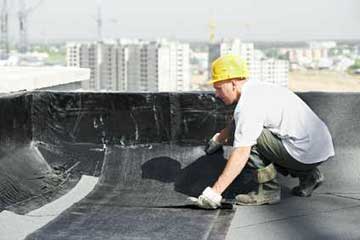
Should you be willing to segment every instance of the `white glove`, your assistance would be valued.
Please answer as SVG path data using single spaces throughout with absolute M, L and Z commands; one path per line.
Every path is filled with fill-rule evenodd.
M 223 144 L 218 141 L 218 137 L 220 134 L 221 133 L 216 133 L 209 141 L 205 149 L 205 152 L 208 154 L 212 154 L 222 147 Z
M 218 193 L 214 191 L 211 187 L 207 187 L 198 198 L 191 197 L 187 198 L 193 203 L 199 207 L 201 208 L 208 209 L 216 209 L 221 206 L 221 204 L 222 196 Z

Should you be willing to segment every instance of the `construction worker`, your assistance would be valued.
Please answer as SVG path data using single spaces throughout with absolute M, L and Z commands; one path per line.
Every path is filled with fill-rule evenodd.
M 221 99 L 227 105 L 237 103 L 233 116 L 235 123 L 234 129 L 229 126 L 213 136 L 206 149 L 207 154 L 211 154 L 224 145 L 232 134 L 234 139 L 232 152 L 223 171 L 212 187 L 207 187 L 199 197 L 191 199 L 201 208 L 215 209 L 221 206 L 222 194 L 225 190 L 241 172 L 246 165 L 254 170 L 257 187 L 247 194 L 240 194 L 236 196 L 236 203 L 240 205 L 252 205 L 273 204 L 280 201 L 280 186 L 276 178 L 277 170 L 284 175 L 289 175 L 299 178 L 299 185 L 292 189 L 292 193 L 297 196 L 308 197 L 323 182 L 324 177 L 317 166 L 334 155 L 334 151 L 332 139 L 327 127 L 311 109 L 296 95 L 288 89 L 277 85 L 255 81 L 249 81 L 247 64 L 240 56 L 232 55 L 225 55 L 215 60 L 212 64 L 212 78 L 210 82 L 215 89 L 216 97 Z

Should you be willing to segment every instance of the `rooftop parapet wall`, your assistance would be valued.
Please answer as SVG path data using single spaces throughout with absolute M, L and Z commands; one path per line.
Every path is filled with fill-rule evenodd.
M 360 93 L 336 93 L 314 92 L 309 92 L 298 94 L 327 125 L 332 135 L 335 148 L 360 148 Z
M 32 96 L 27 94 L 19 94 L 7 95 L 0 97 L 0 146 L 4 149 L 9 150 L 20 144 L 25 144 L 31 141 L 32 137 L 31 109 Z
M 34 140 L 56 144 L 63 142 L 73 142 L 128 145 L 170 142 L 181 143 L 204 144 L 212 134 L 222 128 L 231 117 L 232 107 L 226 107 L 210 93 L 186 93 L 180 94 L 172 93 L 69 93 L 33 92 L 33 109 L 32 116 L 33 120 Z

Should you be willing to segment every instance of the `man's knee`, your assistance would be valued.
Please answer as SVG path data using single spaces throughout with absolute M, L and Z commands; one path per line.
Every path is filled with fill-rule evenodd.
M 271 135 L 270 131 L 264 128 L 263 129 L 260 135 L 257 140 L 257 145 L 261 146 L 266 144 L 268 142 L 269 136 L 269 132 Z
M 277 172 L 275 168 L 274 164 L 271 163 L 265 167 L 258 169 L 257 168 L 256 174 L 256 178 L 258 183 L 265 183 L 270 181 L 276 178 Z

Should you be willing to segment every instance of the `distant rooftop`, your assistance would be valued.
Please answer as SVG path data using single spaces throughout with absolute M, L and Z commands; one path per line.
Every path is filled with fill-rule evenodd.
M 54 86 L 70 84 L 75 82 L 79 82 L 89 80 L 90 76 L 90 69 L 83 68 L 69 67 L 0 67 L 0 92 L 11 92 L 23 90 L 33 90 L 54 87 Z

